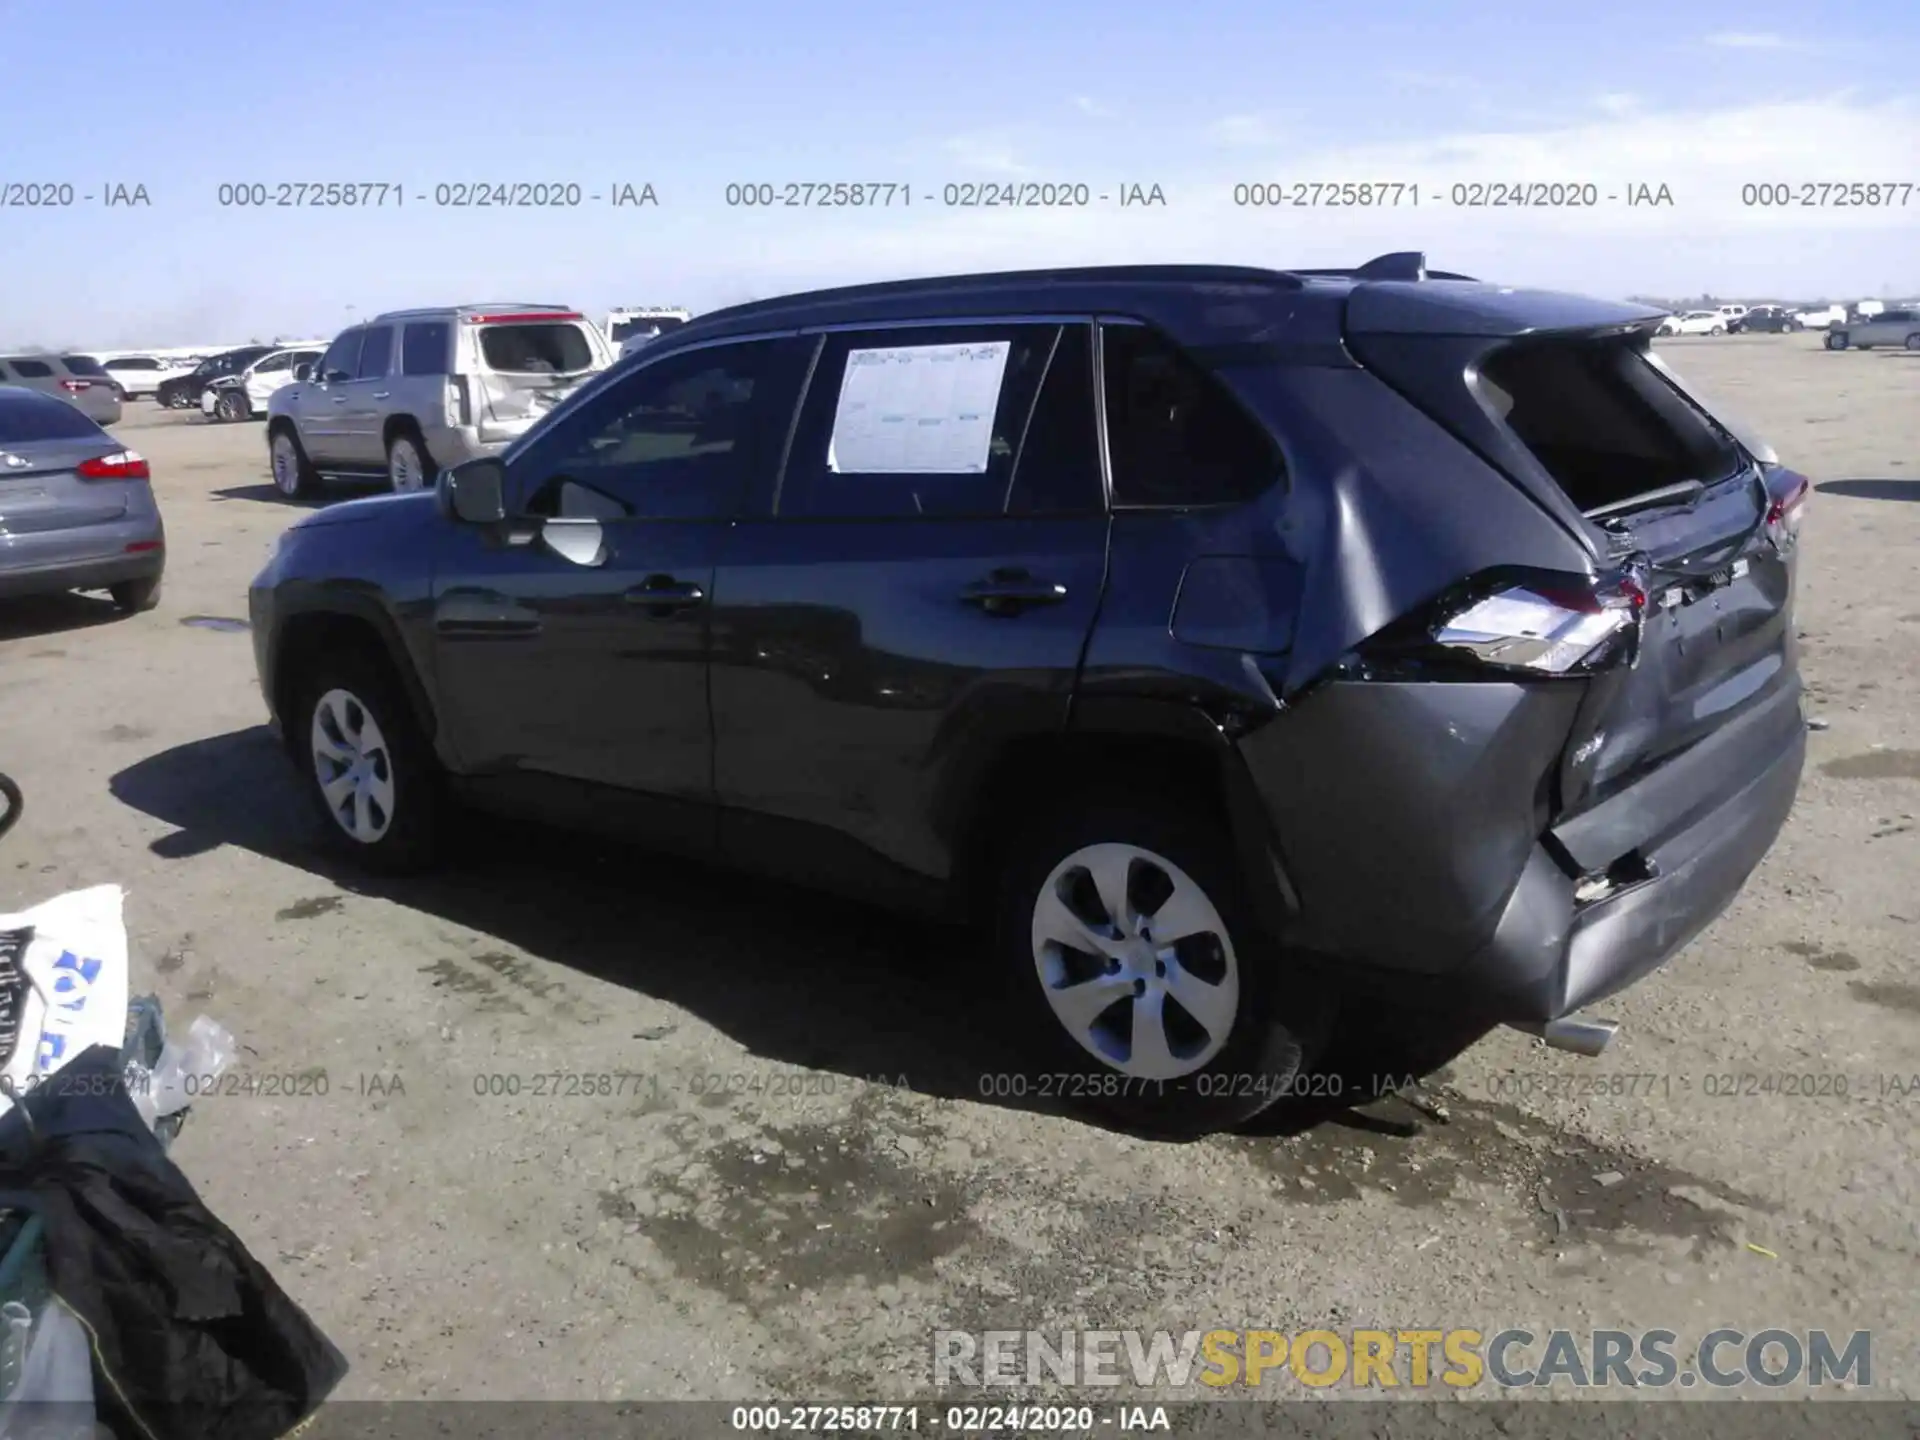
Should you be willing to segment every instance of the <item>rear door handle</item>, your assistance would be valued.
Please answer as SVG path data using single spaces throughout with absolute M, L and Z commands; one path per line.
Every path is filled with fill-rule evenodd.
M 391 392 L 376 392 L 372 397 L 373 399 L 382 400 L 389 398 Z
M 341 405 L 347 403 L 347 397 L 343 396 L 334 396 L 332 404 Z
M 697 606 L 706 600 L 705 590 L 698 584 L 680 581 L 671 575 L 656 574 L 623 593 L 627 603 L 644 608 L 651 616 L 664 617 Z
M 961 601 L 977 606 L 990 615 L 1016 615 L 1033 606 L 1061 603 L 1067 597 L 1067 588 L 1062 584 L 1037 578 L 1022 569 L 1000 569 L 964 588 L 961 593 Z

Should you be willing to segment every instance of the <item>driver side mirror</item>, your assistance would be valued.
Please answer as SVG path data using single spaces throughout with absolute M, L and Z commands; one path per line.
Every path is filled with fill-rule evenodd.
M 488 457 L 470 461 L 440 473 L 437 484 L 444 513 L 462 523 L 476 525 L 498 524 L 506 519 L 504 468 L 498 459 Z
M 311 378 L 313 367 L 309 362 L 300 362 L 293 367 L 293 377 L 296 382 L 305 382 Z

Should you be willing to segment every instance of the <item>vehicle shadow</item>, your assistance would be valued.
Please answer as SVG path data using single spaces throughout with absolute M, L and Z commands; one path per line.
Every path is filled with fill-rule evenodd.
M 0 641 L 51 635 L 109 623 L 121 617 L 121 613 L 111 601 L 101 596 L 71 592 L 0 600 Z
M 477 817 L 460 826 L 455 855 L 436 873 L 402 879 L 371 877 L 334 854 L 271 731 L 261 726 L 182 745 L 142 760 L 111 777 L 116 799 L 177 828 L 149 847 L 159 857 L 178 860 L 231 844 L 307 871 L 350 893 L 380 897 L 505 942 L 530 954 L 684 1008 L 765 1061 L 890 1082 L 923 1094 L 1104 1123 L 1046 1093 L 1009 1094 L 1001 1077 L 1029 1073 L 1032 1060 L 1014 1050 L 988 956 L 976 934 L 921 923 L 811 891 L 586 837 Z M 1254 1134 L 1293 1134 L 1331 1120 L 1372 1128 L 1347 1113 L 1388 1054 L 1401 1075 L 1437 1037 L 1426 1020 L 1415 1044 L 1390 1019 L 1352 1028 L 1326 1062 L 1352 1071 L 1346 1101 L 1285 1101 L 1259 1118 Z M 1478 1031 L 1431 1059 L 1435 1069 L 1478 1038 Z
M 210 498 L 222 501 L 244 501 L 276 504 L 292 508 L 309 509 L 319 508 L 326 502 L 316 497 L 295 498 L 284 495 L 271 482 L 217 488 L 208 492 Z
M 182 745 L 136 763 L 112 777 L 110 790 L 122 802 L 177 827 L 150 847 L 160 857 L 177 860 L 231 844 L 297 867 L 352 893 L 384 898 L 506 942 L 532 955 L 683 1007 L 768 1061 L 887 1080 L 924 1093 L 1040 1111 L 1061 1110 L 1043 1097 L 993 1095 L 993 1077 L 1011 1068 L 977 940 L 828 897 L 590 838 L 475 817 L 462 825 L 455 855 L 437 873 L 402 879 L 372 878 L 334 855 L 274 737 L 264 726 Z
M 1814 485 L 1815 493 L 1873 500 L 1902 501 L 1920 501 L 1920 479 L 1881 478 L 1838 479 Z

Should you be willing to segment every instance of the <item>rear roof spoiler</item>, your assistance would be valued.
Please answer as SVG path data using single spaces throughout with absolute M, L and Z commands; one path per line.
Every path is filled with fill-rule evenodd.
M 1475 282 L 1475 277 L 1451 272 L 1428 270 L 1424 252 L 1408 251 L 1383 254 L 1354 269 L 1306 269 L 1292 268 L 1287 272 L 1295 275 L 1350 279 L 1358 281 L 1405 281 L 1446 280 Z

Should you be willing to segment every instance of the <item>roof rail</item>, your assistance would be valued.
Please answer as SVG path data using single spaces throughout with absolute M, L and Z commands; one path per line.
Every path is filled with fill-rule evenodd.
M 1361 281 L 1421 281 L 1430 279 L 1474 281 L 1475 277 L 1462 274 L 1428 269 L 1424 252 L 1411 251 L 1383 254 L 1354 269 L 1295 269 L 1290 272 L 1297 275 L 1348 278 Z

